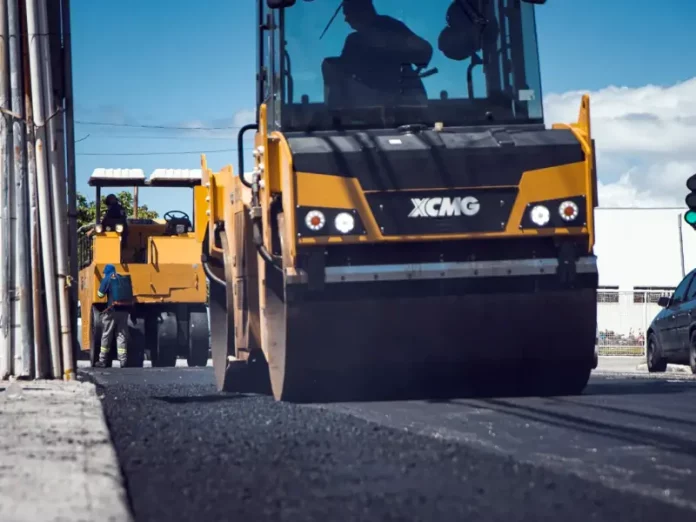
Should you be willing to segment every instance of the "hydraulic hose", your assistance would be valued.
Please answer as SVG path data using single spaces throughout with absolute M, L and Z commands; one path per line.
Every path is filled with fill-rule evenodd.
M 223 280 L 215 275 L 212 271 L 207 260 L 208 258 L 206 254 L 201 254 L 201 260 L 204 271 L 209 280 L 223 287 L 226 287 L 226 281 Z
M 252 124 L 248 124 L 244 126 L 239 130 L 237 138 L 238 164 L 239 174 L 238 174 L 243 185 L 248 186 L 246 187 L 251 188 L 251 184 L 245 179 L 244 174 L 244 148 L 243 137 L 245 133 L 250 130 L 258 130 L 258 124 L 254 123 Z
M 277 256 L 273 256 L 268 250 L 264 244 L 263 239 L 262 225 L 261 216 L 255 214 L 255 209 L 260 208 L 259 197 L 259 175 L 255 170 L 251 185 L 251 213 L 253 240 L 258 252 L 264 260 L 276 269 L 283 272 L 282 259 Z
M 271 255 L 268 251 L 263 242 L 263 234 L 261 228 L 261 218 L 254 218 L 252 223 L 253 239 L 259 253 L 264 260 L 278 270 L 282 272 L 283 270 L 282 263 L 279 257 Z
M 214 274 L 210 267 L 209 260 L 207 253 L 209 250 L 209 233 L 207 229 L 203 241 L 203 251 L 201 255 L 201 262 L 205 273 L 209 280 L 223 287 L 227 286 L 226 285 L 226 281 L 220 278 Z M 219 231 L 217 224 L 215 227 L 215 232 Z

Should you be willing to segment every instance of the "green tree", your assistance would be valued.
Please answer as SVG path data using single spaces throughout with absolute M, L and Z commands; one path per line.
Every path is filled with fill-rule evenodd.
M 96 215 L 96 203 L 87 199 L 87 197 L 77 192 L 77 226 L 79 228 L 87 224 L 94 223 Z M 133 194 L 128 191 L 122 191 L 115 194 L 119 200 L 126 213 L 129 217 L 133 215 Z M 145 218 L 154 219 L 159 217 L 157 212 L 149 209 L 146 205 L 138 205 L 138 218 Z M 102 204 L 101 202 L 102 215 L 106 208 L 105 196 L 102 196 Z

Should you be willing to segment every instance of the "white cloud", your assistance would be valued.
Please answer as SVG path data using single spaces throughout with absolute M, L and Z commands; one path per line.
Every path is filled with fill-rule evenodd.
M 688 176 L 696 172 L 696 77 L 681 83 L 667 87 L 651 85 L 635 88 L 612 86 L 590 93 L 592 129 L 597 149 L 597 167 L 600 180 L 599 201 L 601 206 L 683 206 L 686 193 L 685 183 Z M 581 96 L 587 91 L 574 91 L 561 94 L 549 94 L 544 100 L 547 123 L 576 121 Z
M 247 124 L 255 122 L 256 114 L 254 109 L 244 109 L 235 113 L 231 116 L 223 117 L 210 121 L 197 120 L 181 122 L 174 125 L 176 126 L 191 130 L 181 130 L 182 135 L 193 138 L 208 139 L 236 140 L 239 128 Z M 252 134 L 246 134 L 245 139 L 249 139 Z
M 253 109 L 244 109 L 236 113 L 233 118 L 233 127 L 241 127 L 248 124 L 256 122 L 256 111 Z

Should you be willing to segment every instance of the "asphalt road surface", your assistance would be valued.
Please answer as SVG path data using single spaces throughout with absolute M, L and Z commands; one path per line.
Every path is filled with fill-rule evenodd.
M 690 376 L 594 376 L 584 396 L 562 398 L 470 399 L 442 402 L 410 402 L 295 405 L 275 402 L 269 397 L 216 393 L 211 368 L 115 369 L 85 370 L 99 386 L 109 426 L 124 474 L 135 521 L 321 521 L 537 521 L 696 520 L 696 381 Z

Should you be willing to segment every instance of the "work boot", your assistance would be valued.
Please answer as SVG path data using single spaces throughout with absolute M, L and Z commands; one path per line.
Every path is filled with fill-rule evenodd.
M 99 360 L 95 363 L 95 367 L 100 368 L 106 368 L 111 366 L 109 359 L 108 361 L 109 348 L 104 347 L 100 347 Z
M 122 368 L 126 367 L 127 363 L 127 352 L 125 348 L 117 348 L 117 352 L 118 360 L 120 364 L 121 368 Z

